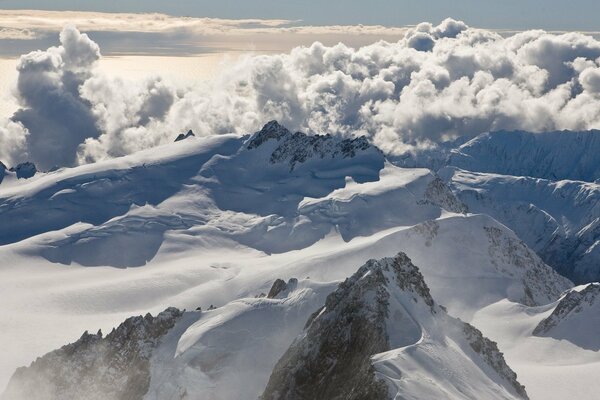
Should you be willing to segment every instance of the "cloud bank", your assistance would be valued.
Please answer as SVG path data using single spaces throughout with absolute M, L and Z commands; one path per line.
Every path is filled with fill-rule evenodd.
M 176 87 L 158 77 L 136 85 L 96 71 L 93 67 L 100 53 L 93 42 L 74 28 L 66 28 L 61 34 L 61 46 L 23 56 L 20 63 L 18 92 L 23 108 L 12 119 L 27 128 L 25 153 L 43 167 L 84 163 L 126 154 L 173 140 L 177 134 L 190 129 L 201 136 L 235 132 L 240 134 L 256 131 L 266 120 L 277 119 L 291 128 L 313 132 L 329 132 L 345 136 L 366 135 L 386 152 L 397 154 L 417 148 L 431 148 L 444 141 L 492 130 L 516 129 L 536 132 L 561 129 L 583 130 L 600 127 L 600 41 L 578 33 L 552 34 L 538 30 L 519 33 L 506 38 L 494 32 L 470 28 L 461 22 L 449 19 L 436 26 L 424 23 L 412 28 L 397 43 L 381 42 L 355 49 L 342 44 L 329 47 L 317 42 L 308 47 L 299 47 L 286 54 L 248 57 L 227 68 L 212 82 L 188 88 Z

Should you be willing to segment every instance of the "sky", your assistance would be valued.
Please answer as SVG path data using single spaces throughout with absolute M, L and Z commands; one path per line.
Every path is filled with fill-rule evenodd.
M 181 0 L 175 1 L 153 0 L 52 0 L 0 0 L 0 9 L 30 9 L 96 11 L 113 12 L 157 12 L 180 16 L 231 18 L 255 18 L 300 20 L 306 24 L 326 25 L 337 24 L 379 24 L 389 26 L 401 26 L 418 23 L 424 21 L 436 22 L 448 17 L 462 20 L 472 26 L 496 29 L 514 29 L 521 30 L 530 29 L 594 31 L 599 30 L 600 1 L 594 0 L 493 0 L 369 0 L 255 0 L 251 1 L 229 0 Z

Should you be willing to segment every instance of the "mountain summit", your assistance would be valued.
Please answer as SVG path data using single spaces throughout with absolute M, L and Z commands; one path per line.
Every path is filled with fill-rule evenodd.
M 393 399 L 398 397 L 415 399 L 438 398 L 451 399 L 474 398 L 499 399 L 528 399 L 524 388 L 516 379 L 516 375 L 506 364 L 495 343 L 487 339 L 474 327 L 449 316 L 443 308 L 435 303 L 419 270 L 403 252 L 394 257 L 369 261 L 328 296 L 324 306 L 309 319 L 304 333 L 300 335 L 276 365 L 261 399 L 266 400 L 325 399 Z
M 376 148 L 369 143 L 366 137 L 362 136 L 354 139 L 339 139 L 329 134 L 323 135 L 308 135 L 301 132 L 292 133 L 275 120 L 269 122 L 259 131 L 254 134 L 248 142 L 247 148 L 251 150 L 259 147 L 272 140 L 277 142 L 277 146 L 272 153 L 270 159 L 270 163 L 286 163 L 290 165 L 290 170 L 294 170 L 295 166 L 299 163 L 303 163 L 312 158 L 326 159 L 327 158 L 333 159 L 338 157 L 345 158 L 351 158 L 355 157 L 357 153 Z

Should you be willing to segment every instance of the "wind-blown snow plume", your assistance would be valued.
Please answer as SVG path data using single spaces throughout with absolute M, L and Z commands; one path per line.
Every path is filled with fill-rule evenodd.
M 71 27 L 61 33 L 62 46 L 24 56 L 20 64 L 19 93 L 24 108 L 14 116 L 30 131 L 26 146 L 32 159 L 41 165 L 82 163 L 125 154 L 173 140 L 177 133 L 191 129 L 198 135 L 254 132 L 267 120 L 277 119 L 288 127 L 313 132 L 329 132 L 346 136 L 365 135 L 386 152 L 398 154 L 416 147 L 434 147 L 437 143 L 464 135 L 472 135 L 491 130 L 526 130 L 536 132 L 563 129 L 581 130 L 600 127 L 600 41 L 578 33 L 555 35 L 538 30 L 519 33 L 506 38 L 492 31 L 469 28 L 462 22 L 449 19 L 436 26 L 425 22 L 409 30 L 397 43 L 379 42 L 357 49 L 340 44 L 329 48 L 317 42 L 309 47 L 297 47 L 287 54 L 248 57 L 227 68 L 212 82 L 185 88 L 175 87 L 158 78 L 136 85 L 103 75 L 92 68 L 100 53 L 92 41 Z

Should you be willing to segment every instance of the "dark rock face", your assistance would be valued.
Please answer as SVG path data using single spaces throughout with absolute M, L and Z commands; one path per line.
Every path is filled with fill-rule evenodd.
M 309 319 L 304 335 L 296 340 L 276 365 L 261 399 L 265 400 L 302 399 L 346 399 L 350 400 L 385 399 L 389 397 L 385 383 L 376 378 L 374 369 L 370 361 L 371 355 L 388 350 L 385 322 L 387 311 L 388 294 L 384 288 L 385 278 L 381 270 L 376 270 L 362 280 L 361 278 L 368 270 L 368 264 L 340 285 L 336 291 L 327 297 L 325 307 L 318 311 Z M 369 301 L 370 296 L 375 300 Z
M 275 140 L 280 143 L 271 155 L 270 160 L 271 164 L 287 162 L 293 171 L 297 164 L 303 163 L 312 158 L 318 158 L 320 159 L 342 157 L 340 158 L 352 158 L 356 156 L 358 152 L 364 151 L 373 147 L 364 136 L 353 139 L 339 139 L 329 134 L 325 135 L 307 135 L 301 132 L 292 133 L 276 121 L 270 121 L 258 132 L 253 135 L 246 147 L 250 150 L 256 148 L 271 140 Z
M 528 396 L 525 390 L 525 387 L 518 382 L 516 373 L 507 365 L 502 353 L 499 350 L 496 343 L 483 336 L 480 331 L 468 323 L 464 323 L 464 333 L 466 336 L 472 349 L 482 357 L 486 363 L 492 367 L 505 381 L 509 382 L 519 396 L 524 399 L 528 399 Z
M 442 179 L 436 176 L 427 187 L 425 194 L 428 202 L 455 213 L 468 213 L 468 207 L 457 198 L 452 192 L 448 186 L 444 183 Z
M 34 163 L 30 162 L 19 163 L 16 167 L 13 167 L 9 170 L 15 172 L 18 179 L 27 179 L 32 177 L 37 173 L 37 169 Z
M 570 316 L 578 313 L 596 304 L 600 303 L 600 283 L 591 283 L 584 289 L 580 291 L 573 290 L 566 295 L 558 304 L 551 314 L 540 322 L 533 331 L 533 335 L 540 336 L 547 336 L 551 330 L 559 325 Z M 576 327 L 571 328 L 576 329 Z
M 186 135 L 183 133 L 179 134 L 175 140 L 175 142 L 177 142 L 186 139 L 190 137 L 194 137 L 195 136 L 192 130 L 189 130 Z
M 12 377 L 2 398 L 4 400 L 21 400 L 25 399 L 48 400 L 80 399 L 91 400 L 129 400 L 142 399 L 148 389 L 150 381 L 149 360 L 160 339 L 172 328 L 184 313 L 174 308 L 169 308 L 154 317 L 150 315 L 129 318 L 104 338 L 100 331 L 96 334 L 90 334 L 86 331 L 78 341 L 47 354 L 33 362 L 30 366 L 17 369 Z
M 290 278 L 287 284 L 281 279 L 277 279 L 273 284 L 267 296 L 267 297 L 272 299 L 277 297 L 278 295 L 282 293 L 291 291 L 295 289 L 299 281 L 295 278 Z
M 267 298 L 274 298 L 280 293 L 286 289 L 287 287 L 286 282 L 281 279 L 276 279 L 267 295 Z

